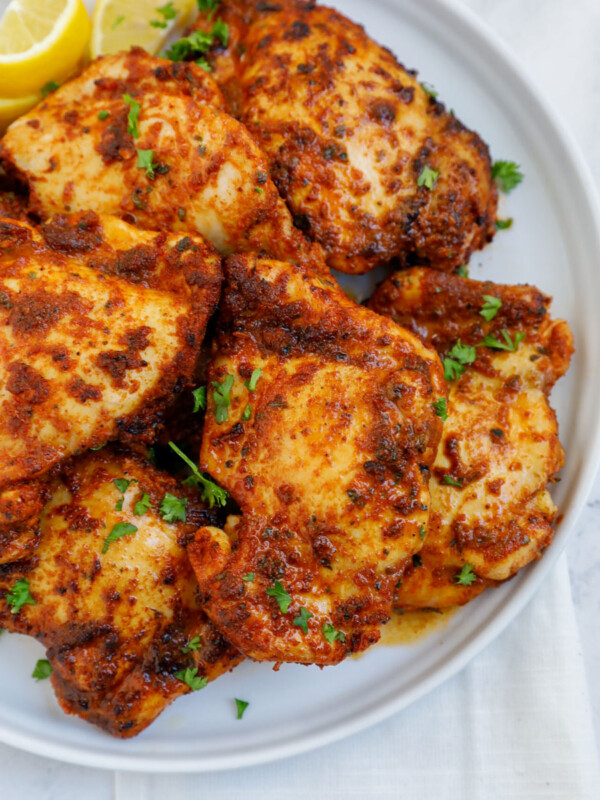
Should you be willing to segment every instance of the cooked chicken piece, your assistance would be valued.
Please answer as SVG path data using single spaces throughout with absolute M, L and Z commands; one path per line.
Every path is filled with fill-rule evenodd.
M 451 381 L 444 427 L 430 481 L 431 515 L 424 547 L 405 573 L 395 599 L 399 606 L 441 608 L 467 602 L 489 585 L 506 580 L 536 557 L 551 543 L 557 510 L 547 488 L 563 465 L 564 455 L 558 437 L 557 420 L 547 400 L 553 385 L 566 372 L 573 349 L 572 335 L 566 322 L 549 318 L 550 299 L 531 286 L 505 286 L 422 269 L 414 269 L 391 276 L 378 290 L 368 305 L 419 335 L 442 355 L 447 374 L 464 372 Z
M 24 223 L 0 219 L 0 544 L 0 559 L 14 560 L 17 550 L 27 550 L 36 538 L 30 522 L 36 516 L 43 498 L 43 481 L 24 486 L 22 482 L 39 478 L 62 459 L 112 439 L 152 440 L 160 411 L 187 384 L 193 372 L 209 315 L 217 303 L 221 278 L 219 257 L 200 237 L 143 232 L 115 218 L 101 218 L 90 212 L 81 215 L 53 217 L 39 231 Z
M 216 79 L 230 103 L 268 157 L 272 178 L 290 207 L 297 225 L 324 248 L 329 265 L 347 273 L 363 273 L 394 258 L 427 264 L 451 272 L 493 237 L 497 197 L 487 145 L 421 86 L 414 71 L 407 71 L 389 51 L 368 38 L 363 28 L 332 9 L 296 0 L 266 3 L 255 0 L 224 0 L 217 13 L 229 24 L 230 35 L 227 49 L 218 48 L 210 55 Z M 201 14 L 197 25 L 208 31 L 214 22 Z
M 4 191 L 0 190 L 0 218 L 5 219 L 13 219 L 25 221 L 29 221 L 27 218 L 27 207 L 28 205 L 26 196 L 17 195 L 12 191 Z
M 30 209 L 43 217 L 58 212 L 92 209 L 99 213 L 116 214 L 149 229 L 163 231 L 197 231 L 206 237 L 222 252 L 261 250 L 276 257 L 309 260 L 317 268 L 322 262 L 321 252 L 293 226 L 290 214 L 269 177 L 267 161 L 243 126 L 224 111 L 220 92 L 208 74 L 199 66 L 155 59 L 139 48 L 130 52 L 100 59 L 12 125 L 0 145 L 0 155 L 7 170 L 26 184 L 30 193 Z
M 47 656 L 53 668 L 52 683 L 64 712 L 75 714 L 116 736 L 132 737 L 149 725 L 173 699 L 192 690 L 182 678 L 186 670 L 193 686 L 204 678 L 209 681 L 234 667 L 242 659 L 203 614 L 196 581 L 186 554 L 186 545 L 198 526 L 212 523 L 216 517 L 198 501 L 198 495 L 135 456 L 106 449 L 67 462 L 50 487 L 51 496 L 42 513 L 39 545 L 34 559 L 0 566 L 0 623 L 3 628 L 36 637 L 47 648 Z M 185 514 L 185 521 L 172 521 L 161 504 L 168 494 L 186 503 L 178 506 Z M 20 607 L 13 597 L 31 598 Z
M 419 530 L 428 520 L 428 475 L 442 427 L 432 408 L 433 401 L 446 395 L 439 358 L 415 336 L 349 300 L 332 282 L 289 264 L 236 255 L 226 262 L 227 289 L 222 303 L 218 347 L 208 375 L 211 380 L 200 464 L 226 489 L 240 506 L 241 516 L 229 518 L 225 531 L 212 527 L 202 528 L 188 549 L 205 601 L 205 611 L 229 640 L 246 655 L 259 660 L 333 664 L 377 641 L 391 610 L 395 585 L 406 560 L 422 546 Z

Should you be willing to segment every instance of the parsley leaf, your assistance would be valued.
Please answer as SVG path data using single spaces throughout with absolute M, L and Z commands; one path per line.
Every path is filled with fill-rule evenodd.
M 463 486 L 463 482 L 454 478 L 450 474 L 445 474 L 442 478 L 441 484 L 448 485 L 460 488 Z
M 245 385 L 251 392 L 255 391 L 258 381 L 262 375 L 262 371 L 259 367 L 253 370 L 253 371 L 249 380 L 245 381 Z
M 449 352 L 447 357 L 443 359 L 444 373 L 445 379 L 449 381 L 457 378 L 465 372 L 466 365 L 473 363 L 476 357 L 476 350 L 473 346 L 463 345 L 459 339 L 458 341 Z
M 194 667 L 179 671 L 175 673 L 175 677 L 187 684 L 192 691 L 197 691 L 203 688 L 205 688 L 208 682 L 207 678 L 198 676 L 198 668 Z
M 418 187 L 424 186 L 431 191 L 435 186 L 436 183 L 439 176 L 439 170 L 432 169 L 427 165 L 425 165 L 418 178 L 417 183 Z
M 247 405 L 244 410 L 242 414 L 242 419 L 243 421 L 247 421 L 251 418 L 252 410 L 251 406 Z
M 315 615 L 311 614 L 305 607 L 301 607 L 298 616 L 293 620 L 293 624 L 301 628 L 305 635 L 308 633 L 308 620 Z
M 202 646 L 200 636 L 194 636 L 188 643 L 187 645 L 180 647 L 181 651 L 185 654 L 197 650 Z
M 465 586 L 469 586 L 475 581 L 477 577 L 473 570 L 473 564 L 465 563 L 462 568 L 461 572 L 455 577 L 455 583 Z
M 153 20 L 151 20 L 149 24 L 153 27 L 164 29 L 167 28 L 167 22 L 163 21 Z
M 331 623 L 325 623 L 322 628 L 322 630 L 326 640 L 330 643 L 334 643 L 336 641 L 345 642 L 345 634 L 341 631 L 335 629 Z
M 229 38 L 229 28 L 227 24 L 219 19 L 214 24 L 210 32 L 206 32 L 199 30 L 193 31 L 189 36 L 180 38 L 165 53 L 166 58 L 175 61 L 182 61 L 189 57 L 196 58 L 205 54 L 215 42 L 215 38 L 219 39 L 223 46 L 227 45 Z
M 422 541 L 423 540 L 424 540 L 427 532 L 425 526 L 421 524 L 419 527 L 419 535 Z
M 213 398 L 215 405 L 215 411 L 214 413 L 216 422 L 220 424 L 228 420 L 228 409 L 230 406 L 230 392 L 234 382 L 234 376 L 228 373 L 222 382 L 213 381 L 212 386 L 214 387 Z
M 55 92 L 56 90 L 60 88 L 60 84 L 59 84 L 54 81 L 50 81 L 44 85 L 41 90 L 42 96 L 44 99 L 50 94 Z
M 151 506 L 149 495 L 147 493 L 143 493 L 141 500 L 137 501 L 134 507 L 134 515 L 141 516 L 145 514 Z
M 128 124 L 127 132 L 135 139 L 139 137 L 138 121 L 141 108 L 140 104 L 136 101 L 128 94 L 123 94 L 122 99 L 129 105 Z
M 177 521 L 186 522 L 186 506 L 188 501 L 187 498 L 180 499 L 173 495 L 167 492 L 160 504 L 159 510 L 163 518 L 166 522 L 173 522 Z
M 5 597 L 7 605 L 11 607 L 11 613 L 16 614 L 20 610 L 23 605 L 37 605 L 37 601 L 32 596 L 29 589 L 29 582 L 25 579 L 19 579 L 8 592 Z
M 512 352 L 516 351 L 520 342 L 525 338 L 525 333 L 521 332 L 517 332 L 515 335 L 514 341 L 512 341 L 508 332 L 503 329 L 501 333 L 505 340 L 505 342 L 501 342 L 491 334 L 486 335 L 483 340 L 483 345 L 493 349 L 500 349 Z
M 273 587 L 269 587 L 266 591 L 267 595 L 274 597 L 277 601 L 281 612 L 286 614 L 292 601 L 291 596 L 285 591 L 280 581 L 276 581 Z
M 442 421 L 446 421 L 448 419 L 447 404 L 446 398 L 439 398 L 438 400 L 433 402 L 432 406 L 436 414 Z
M 236 707 L 237 711 L 237 720 L 242 719 L 244 713 L 250 702 L 245 701 L 235 698 Z
M 131 482 L 132 481 L 122 478 L 118 479 L 115 479 L 113 482 L 117 489 L 123 494 L 126 492 Z
M 255 576 L 255 572 L 249 572 L 247 575 L 243 576 L 242 580 L 246 582 L 249 582 L 254 581 Z
M 111 27 L 111 30 L 116 30 L 119 25 L 124 21 L 125 17 L 122 15 L 118 17 L 117 17 Z
M 163 6 L 155 9 L 158 13 L 162 15 L 165 20 L 171 20 L 176 18 L 178 11 L 173 6 L 172 0 Z
M 227 46 L 229 39 L 229 25 L 219 18 L 214 24 L 211 30 L 211 35 L 219 39 L 224 48 Z
M 468 278 L 469 276 L 468 266 L 466 265 L 462 265 L 456 269 L 454 274 L 461 276 L 461 277 Z
M 154 154 L 153 150 L 143 150 L 136 148 L 136 151 L 138 156 L 137 167 L 141 169 L 145 169 L 147 177 L 152 180 L 155 178 L 155 171 L 159 165 L 153 162 Z
M 421 88 L 425 91 L 426 94 L 435 99 L 438 95 L 438 92 L 436 91 L 434 86 L 426 82 L 421 82 L 420 84 Z
M 503 192 L 508 193 L 518 185 L 522 181 L 524 176 L 519 170 L 519 165 L 511 161 L 504 161 L 500 160 L 493 163 L 492 170 L 492 177 Z
M 193 413 L 197 413 L 200 409 L 204 410 L 206 407 L 207 394 L 205 386 L 201 386 L 191 392 L 194 398 L 194 404 Z
M 130 523 L 124 522 L 119 522 L 114 525 L 111 531 L 104 541 L 102 549 L 103 554 L 107 552 L 110 544 L 123 536 L 137 532 L 138 528 Z
M 496 230 L 505 230 L 511 228 L 513 223 L 513 218 L 508 218 L 504 220 L 496 219 L 495 226 Z
M 194 486 L 200 490 L 202 495 L 202 499 L 208 503 L 211 509 L 215 504 L 222 507 L 226 506 L 228 494 L 227 491 L 218 486 L 213 482 L 201 474 L 198 468 L 174 443 L 170 441 L 169 445 L 192 470 L 193 475 L 183 481 L 186 485 L 190 485 Z
M 212 67 L 205 58 L 201 57 L 200 58 L 196 60 L 196 64 L 203 69 L 208 73 L 212 72 Z
M 106 119 L 109 115 L 109 112 L 105 110 L 102 110 L 98 112 L 98 119 L 102 121 Z
M 200 13 L 214 12 L 220 4 L 221 0 L 197 0 L 197 3 Z
M 49 678 L 53 670 L 52 666 L 47 659 L 39 659 L 36 664 L 31 677 L 35 678 L 38 681 Z
M 494 318 L 502 305 L 502 301 L 498 298 L 490 295 L 483 295 L 483 300 L 485 301 L 479 313 L 488 322 Z

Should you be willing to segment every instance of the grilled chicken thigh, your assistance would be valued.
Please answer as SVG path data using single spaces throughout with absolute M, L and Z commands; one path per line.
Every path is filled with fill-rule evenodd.
M 28 550 L 35 540 L 35 520 L 44 496 L 44 474 L 66 457 L 114 439 L 152 441 L 159 412 L 192 377 L 208 317 L 218 300 L 221 277 L 219 256 L 200 237 L 143 232 L 113 217 L 100 218 L 90 212 L 70 217 L 55 216 L 38 230 L 24 223 L 0 219 L 0 544 L 0 562 L 15 559 L 18 550 Z
M 331 665 L 379 640 L 380 626 L 389 619 L 395 584 L 407 559 L 422 546 L 420 530 L 428 521 L 428 475 L 442 427 L 431 404 L 446 393 L 438 356 L 412 334 L 351 301 L 331 282 L 289 264 L 237 255 L 226 262 L 227 287 L 222 304 L 217 350 L 209 371 L 210 386 L 200 463 L 234 498 L 242 515 L 229 518 L 225 531 L 212 527 L 202 528 L 188 549 L 205 601 L 206 613 L 237 648 L 254 659 Z
M 58 212 L 86 210 L 118 215 L 152 230 L 176 232 L 190 230 L 201 233 L 223 253 L 251 250 L 286 259 L 309 261 L 315 268 L 322 264 L 321 252 L 293 226 L 290 214 L 269 177 L 267 161 L 244 127 L 225 112 L 220 91 L 207 73 L 197 65 L 176 63 L 154 58 L 136 48 L 129 53 L 101 58 L 12 125 L 0 144 L 0 156 L 8 172 L 29 187 L 30 209 L 44 217 Z
M 0 625 L 8 630 L 35 636 L 45 647 L 53 669 L 52 683 L 61 707 L 119 737 L 133 737 L 153 721 L 172 700 L 213 679 L 234 667 L 242 659 L 207 619 L 200 604 L 198 588 L 184 548 L 197 527 L 214 521 L 214 515 L 203 507 L 196 494 L 133 455 L 106 449 L 66 462 L 49 487 L 50 497 L 42 512 L 39 545 L 33 559 L 0 565 Z M 171 520 L 161 504 L 168 494 L 184 502 L 185 521 Z
M 227 49 L 218 48 L 210 55 L 214 75 L 228 99 L 231 111 L 238 114 L 269 160 L 272 177 L 294 215 L 295 223 L 324 248 L 329 265 L 347 273 L 363 273 L 391 259 L 412 260 L 451 272 L 493 237 L 497 197 L 488 150 L 481 138 L 462 123 L 419 84 L 414 71 L 406 70 L 387 49 L 375 43 L 361 27 L 336 11 L 313 3 L 290 0 L 266 3 L 255 0 L 223 0 L 217 14 L 229 25 L 229 41 Z M 200 15 L 197 25 L 209 31 L 215 19 Z
M 533 559 L 538 558 L 551 541 L 557 509 L 547 489 L 564 462 L 555 414 L 547 401 L 554 383 L 566 372 L 573 349 L 572 335 L 566 322 L 549 317 L 550 299 L 530 286 L 506 286 L 438 273 L 428 269 L 414 269 L 392 276 L 378 290 L 368 305 L 419 335 L 442 355 L 447 375 L 457 375 L 449 383 L 447 407 L 439 412 L 447 416 L 430 480 L 431 514 L 423 549 L 406 570 L 396 596 L 398 606 L 439 608 L 465 603 L 489 585 L 508 579 Z

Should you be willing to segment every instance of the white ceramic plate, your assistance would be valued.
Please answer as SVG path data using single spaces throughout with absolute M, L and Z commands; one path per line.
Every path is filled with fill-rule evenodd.
M 0 740 L 42 755 L 91 766 L 150 771 L 199 771 L 231 768 L 260 763 L 308 750 L 348 735 L 397 712 L 457 672 L 519 613 L 551 568 L 563 548 L 593 480 L 600 449 L 600 383 L 597 370 L 600 359 L 600 317 L 597 306 L 600 295 L 600 216 L 590 179 L 568 133 L 538 95 L 510 54 L 471 14 L 436 0 L 337 0 L 333 5 L 363 24 L 375 38 L 392 49 L 406 66 L 419 68 L 421 79 L 435 85 L 443 101 L 489 142 L 494 157 L 520 162 L 526 181 L 501 203 L 500 215 L 515 217 L 513 229 L 498 234 L 493 244 L 472 260 L 471 276 L 505 282 L 532 282 L 555 297 L 554 314 L 567 318 L 575 333 L 577 353 L 567 378 L 561 381 L 553 396 L 568 460 L 555 494 L 564 515 L 554 543 L 542 560 L 496 591 L 490 591 L 452 617 L 445 629 L 410 646 L 374 648 L 363 657 L 326 670 L 285 664 L 276 674 L 267 664 L 246 663 L 197 694 L 177 700 L 148 730 L 132 741 L 117 741 L 81 721 L 61 713 L 48 682 L 37 684 L 30 677 L 35 660 L 43 654 L 37 642 L 22 636 L 6 635 L 0 640 Z M 242 722 L 235 720 L 234 696 L 251 702 Z

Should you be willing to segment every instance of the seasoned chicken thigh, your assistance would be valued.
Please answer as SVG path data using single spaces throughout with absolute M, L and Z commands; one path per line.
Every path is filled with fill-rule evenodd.
M 368 305 L 419 335 L 442 355 L 450 389 L 447 404 L 438 411 L 447 416 L 430 480 L 431 514 L 423 549 L 406 570 L 396 596 L 398 606 L 440 608 L 467 602 L 489 585 L 508 579 L 533 559 L 538 558 L 551 541 L 557 509 L 547 489 L 564 462 L 555 414 L 547 401 L 553 384 L 566 372 L 573 349 L 572 335 L 566 322 L 549 318 L 550 299 L 530 286 L 504 286 L 416 268 L 390 277 L 378 290 Z
M 112 439 L 152 440 L 161 409 L 191 380 L 208 318 L 218 299 L 221 276 L 219 257 L 200 237 L 143 232 L 113 217 L 100 218 L 90 212 L 80 215 L 52 218 L 39 230 L 20 222 L 0 219 L 0 560 L 13 560 L 20 549 L 28 550 L 36 538 L 33 525 L 43 499 L 43 475 L 62 459 Z
M 188 549 L 205 601 L 206 613 L 237 648 L 254 659 L 331 665 L 377 641 L 391 611 L 394 587 L 407 559 L 422 546 L 420 531 L 428 520 L 428 475 L 442 427 L 431 404 L 446 393 L 438 356 L 412 334 L 350 301 L 333 283 L 289 264 L 237 255 L 226 262 L 227 287 L 221 309 L 217 351 L 209 371 L 210 386 L 200 463 L 231 495 L 241 508 L 241 515 L 229 518 L 225 531 L 210 526 L 201 529 Z
M 98 59 L 79 76 L 73 79 L 12 125 L 0 144 L 0 155 L 7 170 L 29 187 L 30 209 L 43 217 L 58 212 L 94 209 L 97 213 L 116 214 L 149 229 L 175 232 L 189 230 L 201 233 L 223 253 L 252 250 L 283 258 L 310 260 L 315 268 L 322 264 L 321 252 L 293 226 L 291 216 L 269 177 L 267 161 L 244 127 L 225 112 L 220 91 L 207 73 L 195 64 L 181 64 L 154 58 L 136 48 L 130 52 Z
M 0 624 L 3 628 L 36 637 L 44 646 L 53 669 L 52 684 L 63 710 L 89 721 L 116 736 L 131 737 L 143 730 L 176 698 L 232 669 L 242 658 L 207 619 L 202 610 L 195 578 L 186 554 L 186 545 L 197 527 L 214 522 L 214 515 L 202 506 L 196 493 L 132 455 L 107 448 L 67 462 L 49 487 L 50 498 L 42 511 L 39 544 L 34 559 L 0 565 Z M 178 499 L 176 519 L 163 506 L 166 496 Z
M 255 0 L 224 0 L 217 11 L 230 29 L 228 49 L 217 48 L 210 56 L 214 77 L 223 89 L 233 113 L 237 112 L 269 160 L 272 177 L 294 215 L 295 223 L 324 248 L 329 265 L 347 273 L 363 273 L 394 258 L 414 261 L 452 272 L 493 237 L 497 197 L 488 150 L 481 138 L 462 123 L 418 83 L 415 71 L 407 71 L 388 50 L 374 42 L 361 27 L 336 11 L 310 2 L 288 0 L 266 3 Z M 208 31 L 214 22 L 200 14 L 197 25 Z

